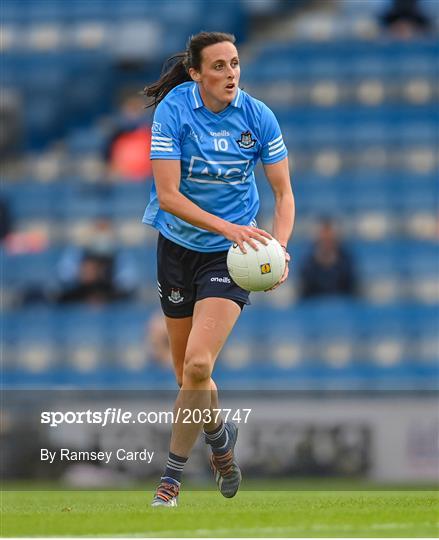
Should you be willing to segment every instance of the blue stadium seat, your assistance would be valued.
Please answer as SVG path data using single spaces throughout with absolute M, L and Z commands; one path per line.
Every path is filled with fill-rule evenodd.
M 3 256 L 4 265 L 3 280 L 3 284 L 8 288 L 18 290 L 28 290 L 36 288 L 36 290 L 49 289 L 54 285 L 54 281 L 47 280 L 49 276 L 54 276 L 56 271 L 56 265 L 60 256 L 60 250 L 55 248 L 40 253 Z
M 421 281 L 428 278 L 436 280 L 439 287 L 439 243 L 435 242 L 410 242 L 401 248 L 400 269 L 401 273 L 413 281 Z
M 253 80 L 290 78 L 291 80 L 304 81 L 317 77 L 328 76 L 335 79 L 372 77 L 390 80 L 395 77 L 420 76 L 434 76 L 437 52 L 434 40 L 424 40 L 407 44 L 394 42 L 381 43 L 366 41 L 338 41 L 326 42 L 323 48 L 320 43 L 300 42 L 296 41 L 284 44 L 274 43 L 265 44 L 250 66 L 248 77 Z M 275 65 L 277 69 L 269 67 L 272 63 L 275 55 Z M 289 64 L 293 68 L 287 71 L 284 64 Z
M 434 214 L 437 212 L 439 200 L 439 183 L 436 177 L 432 177 L 430 181 L 413 178 L 408 180 L 400 179 L 397 183 L 397 189 L 392 189 L 392 197 L 394 202 L 394 206 L 397 212 L 408 217 L 414 212 L 422 211 Z
M 132 218 L 139 217 L 141 220 L 146 205 L 149 200 L 149 196 L 152 184 L 152 180 L 147 180 L 146 182 L 134 183 L 124 183 L 114 184 L 112 187 L 112 212 L 114 217 L 118 219 L 125 218 Z
M 67 147 L 70 154 L 80 154 L 84 155 L 91 154 L 98 154 L 103 156 L 106 142 L 106 138 L 101 130 L 95 127 L 89 128 L 80 128 L 71 132 L 67 138 Z

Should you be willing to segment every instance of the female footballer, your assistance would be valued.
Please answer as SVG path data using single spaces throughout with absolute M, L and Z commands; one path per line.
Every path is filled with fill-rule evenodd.
M 213 410 L 219 408 L 216 385 L 211 377 L 215 362 L 244 305 L 249 303 L 249 294 L 231 281 L 226 264 L 227 249 L 235 242 L 245 254 L 246 244 L 257 250 L 256 240 L 265 244 L 271 237 L 269 233 L 256 227 L 255 217 L 260 204 L 254 175 L 255 164 L 260 158 L 275 198 L 273 235 L 285 249 L 286 262 L 290 259 L 286 247 L 293 228 L 295 209 L 289 174 L 287 152 L 277 120 L 269 108 L 239 88 L 240 66 L 234 36 L 217 32 L 202 32 L 190 38 L 186 51 L 173 57 L 174 65 L 155 83 L 145 88 L 145 93 L 156 107 L 152 129 L 151 154 L 154 182 L 143 222 L 159 230 L 157 251 L 158 267 L 158 290 L 166 320 L 175 372 L 180 389 L 175 405 L 175 415 L 167 464 L 153 500 L 152 506 L 176 506 L 183 468 L 202 427 L 206 442 L 212 449 L 211 464 L 217 484 L 223 496 L 234 497 L 241 483 L 241 472 L 233 456 L 238 430 L 233 422 L 224 422 Z M 181 414 L 177 419 L 177 410 L 194 411 L 191 423 L 184 423 Z M 287 279 L 288 267 L 279 283 Z

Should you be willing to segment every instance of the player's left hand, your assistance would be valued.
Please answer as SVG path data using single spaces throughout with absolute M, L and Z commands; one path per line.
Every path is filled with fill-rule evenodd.
M 274 290 L 287 280 L 289 272 L 289 263 L 291 259 L 290 255 L 285 249 L 285 258 L 286 264 L 284 273 L 278 283 L 271 288 L 266 290 L 265 292 L 269 292 Z

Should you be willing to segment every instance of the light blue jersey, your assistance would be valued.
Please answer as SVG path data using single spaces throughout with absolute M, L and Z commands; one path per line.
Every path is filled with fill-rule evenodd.
M 285 158 L 287 153 L 278 123 L 273 113 L 266 105 L 239 89 L 233 102 L 225 110 L 215 114 L 203 105 L 197 83 L 187 82 L 174 88 L 157 106 L 152 127 L 151 159 L 162 159 L 181 160 L 180 192 L 198 206 L 208 212 L 235 224 L 248 225 L 253 223 L 259 208 L 259 199 L 254 174 L 254 168 L 259 158 L 265 164 L 275 163 Z M 194 226 L 160 209 L 156 189 L 153 184 L 149 201 L 142 221 L 156 228 L 168 239 L 187 248 L 202 252 L 226 251 L 232 243 L 224 237 Z

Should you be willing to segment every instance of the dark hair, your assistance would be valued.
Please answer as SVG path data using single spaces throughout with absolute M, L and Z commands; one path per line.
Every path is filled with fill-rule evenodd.
M 157 106 L 174 87 L 184 82 L 192 80 L 189 74 L 189 68 L 193 68 L 200 72 L 202 59 L 201 54 L 203 49 L 208 46 L 218 43 L 226 42 L 235 43 L 235 36 L 231 34 L 219 32 L 201 32 L 190 37 L 187 43 L 186 51 L 175 54 L 165 62 L 160 79 L 144 88 L 144 95 L 153 99 L 146 107 Z

